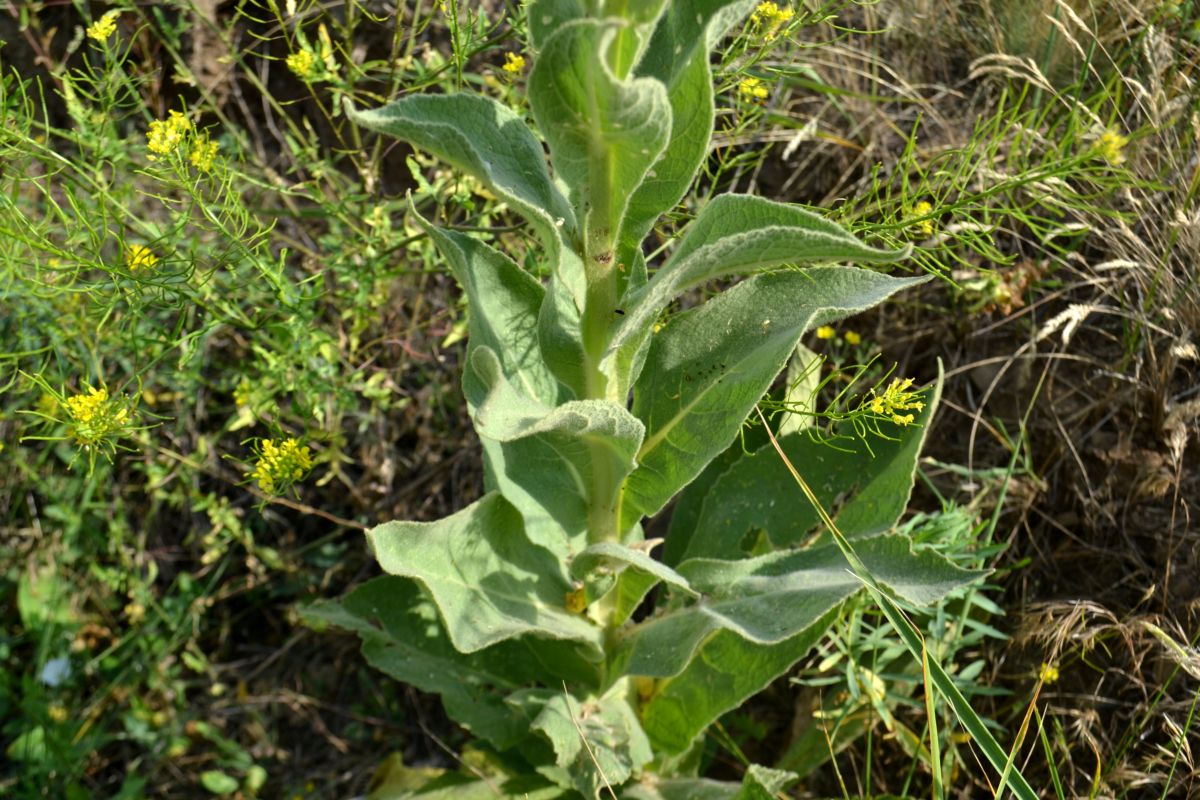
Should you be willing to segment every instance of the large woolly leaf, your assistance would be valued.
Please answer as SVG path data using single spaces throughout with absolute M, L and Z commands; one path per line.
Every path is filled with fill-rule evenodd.
M 643 424 L 621 405 L 599 400 L 570 401 L 555 407 L 545 406 L 521 392 L 505 378 L 495 354 L 481 346 L 473 353 L 472 368 L 488 387 L 487 399 L 476 411 L 475 424 L 482 441 L 499 443 L 501 457 L 494 460 L 495 478 L 502 494 L 522 512 L 531 538 L 562 557 L 578 551 L 587 537 L 591 510 L 614 508 L 621 481 L 632 471 L 644 431 Z
M 824 632 L 836 607 L 864 587 L 838 548 L 832 545 L 808 550 L 783 552 L 741 561 L 692 559 L 676 568 L 704 598 L 698 603 L 677 607 L 624 632 L 616 663 L 624 673 L 663 678 L 642 709 L 642 719 L 655 745 L 673 753 L 681 752 L 713 720 L 761 689 L 803 655 Z M 885 536 L 861 541 L 856 550 L 875 580 L 909 603 L 926 605 L 977 578 L 980 574 L 961 569 L 939 555 L 926 551 L 912 553 L 910 542 L 903 536 Z
M 636 256 L 641 242 L 661 215 L 673 208 L 685 194 L 709 148 L 714 116 L 712 78 L 708 54 L 729 27 L 753 8 L 755 0 L 673 0 L 659 19 L 649 46 L 635 69 L 635 75 L 660 80 L 666 88 L 671 108 L 671 127 L 669 143 L 645 180 L 630 199 L 626 218 L 621 230 L 619 256 L 623 263 L 630 264 Z
M 530 76 L 529 95 L 531 106 L 548 143 L 557 176 L 567 184 L 570 197 L 585 230 L 584 251 L 597 261 L 600 269 L 614 269 L 614 243 L 631 193 L 637 188 L 665 146 L 670 132 L 670 107 L 663 84 L 653 79 L 618 79 L 603 56 L 621 26 L 611 21 L 582 19 L 563 25 L 546 39 Z
M 654 322 L 668 304 L 682 292 L 719 277 L 752 272 L 784 264 L 796 265 L 832 261 L 852 261 L 864 263 L 889 263 L 905 256 L 907 250 L 889 251 L 870 248 L 836 223 L 802 208 L 744 195 L 721 195 L 711 201 L 688 227 L 676 251 L 642 288 L 632 293 L 625 301 L 624 313 L 615 323 L 600 368 L 614 385 L 615 396 L 623 396 L 640 371 L 644 348 Z
M 608 65 L 616 77 L 625 77 L 638 60 L 648 43 L 656 22 L 664 7 L 666 0 L 641 0 L 632 4 L 626 0 L 603 0 L 597 16 L 620 19 L 621 24 L 617 28 L 605 54 Z M 527 18 L 531 43 L 535 49 L 541 50 L 551 35 L 569 22 L 587 17 L 589 9 L 585 0 L 534 0 L 527 5 Z
M 689 559 L 675 569 L 703 598 L 699 602 L 675 608 L 622 632 L 619 662 L 627 674 L 666 677 L 680 673 L 698 648 L 711 634 L 724 629 L 743 639 L 758 644 L 779 644 L 805 631 L 831 609 L 863 586 L 850 571 L 848 564 L 838 548 L 831 545 L 798 551 L 789 551 L 743 560 Z M 917 605 L 931 602 L 978 576 L 929 551 L 911 552 L 909 540 L 902 536 L 883 536 L 862 541 L 858 551 L 873 576 L 902 598 Z
M 359 125 L 405 140 L 475 177 L 534 225 L 548 250 L 557 250 L 560 246 L 559 227 L 574 231 L 575 221 L 570 207 L 550 178 L 542 146 L 519 116 L 500 102 L 482 95 L 453 94 L 449 95 L 409 95 L 377 109 L 359 111 L 347 103 L 347 115 Z
M 531 681 L 579 680 L 579 672 L 564 672 L 538 658 L 538 648 L 525 641 L 506 641 L 468 655 L 455 650 L 441 625 L 434 605 L 412 580 L 384 575 L 355 588 L 339 602 L 319 601 L 300 611 L 306 622 L 334 625 L 360 634 L 367 663 L 396 679 L 441 696 L 448 715 L 471 732 L 499 748 L 508 748 L 527 736 L 531 720 L 517 708 L 503 702 L 503 695 L 519 690 Z M 539 647 L 546 649 L 550 643 L 542 642 Z
M 561 562 L 550 551 L 531 542 L 525 534 L 520 513 L 499 494 L 492 493 L 450 517 L 431 523 L 392 521 L 373 528 L 366 534 L 378 561 L 385 572 L 418 580 L 429 592 L 455 649 L 469 654 L 506 640 L 527 636 L 577 642 L 599 659 L 602 653 L 599 629 L 565 609 L 565 599 L 570 587 Z
M 797 776 L 792 773 L 751 764 L 747 770 L 741 784 L 722 782 L 698 778 L 657 779 L 631 787 L 621 794 L 624 800 L 777 800 L 783 791 L 796 782 Z
M 922 279 L 898 279 L 854 268 L 831 267 L 801 271 L 788 271 L 757 276 L 726 291 L 696 309 L 676 316 L 652 339 L 646 366 L 634 390 L 633 413 L 646 424 L 646 435 L 638 455 L 639 467 L 627 478 L 623 500 L 623 523 L 626 528 L 642 516 L 654 514 L 734 439 L 744 419 L 782 369 L 803 333 L 811 327 L 870 307 Z
M 570 570 L 573 577 L 582 580 L 595 570 L 606 569 L 615 573 L 628 569 L 637 570 L 653 577 L 656 582 L 661 581 L 691 596 L 697 596 L 683 577 L 673 570 L 650 556 L 643 551 L 613 542 L 602 542 L 590 546 L 573 559 Z
M 465 394 L 472 411 L 484 401 L 487 389 L 471 367 L 471 356 L 476 347 L 485 346 L 498 356 L 504 376 L 528 396 L 546 404 L 554 404 L 560 397 L 559 385 L 544 363 L 538 340 L 538 316 L 545 293 L 541 283 L 502 253 L 474 238 L 430 225 L 413 212 L 446 260 L 468 300 L 468 349 L 463 378 Z
M 618 788 L 653 757 L 649 741 L 627 698 L 628 692 L 622 683 L 602 696 L 582 703 L 560 691 L 533 689 L 514 695 L 508 702 L 529 709 L 539 709 L 530 726 L 547 739 L 555 753 L 555 766 L 539 768 L 539 772 L 565 787 L 573 787 L 586 798 L 598 798 L 606 784 Z
M 833 446 L 820 443 L 803 432 L 784 436 L 779 440 L 789 460 L 799 468 L 822 505 L 831 512 L 840 530 L 850 538 L 886 531 L 896 523 L 906 508 L 914 480 L 917 459 L 940 397 L 940 379 L 924 398 L 925 407 L 912 425 L 900 427 L 886 421 L 879 423 L 893 439 L 847 440 Z M 693 531 L 676 530 L 671 533 L 688 538 L 685 557 L 736 558 L 746 555 L 741 545 L 750 533 L 762 531 L 775 548 L 796 547 L 820 529 L 820 519 L 811 504 L 795 495 L 794 480 L 772 445 L 765 446 L 731 466 L 710 488 Z
M 642 707 L 643 724 L 657 752 L 677 754 L 685 752 L 698 735 L 723 714 L 738 707 L 786 672 L 821 640 L 838 614 L 836 606 L 815 619 L 802 631 L 789 639 L 773 644 L 760 644 L 746 640 L 727 630 L 718 630 L 699 647 L 694 657 L 679 675 L 656 682 L 656 691 Z
M 574 793 L 561 787 L 547 784 L 546 780 L 537 776 L 522 776 L 505 780 L 494 778 L 477 779 L 462 773 L 447 773 L 428 769 L 415 768 L 410 770 L 392 770 L 381 777 L 379 771 L 366 800 L 568 800 Z M 422 772 L 436 772 L 431 776 L 421 781 Z

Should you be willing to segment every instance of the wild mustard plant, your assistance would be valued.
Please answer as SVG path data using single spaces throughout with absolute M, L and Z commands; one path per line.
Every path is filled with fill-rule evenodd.
M 346 109 L 357 124 L 409 141 L 471 176 L 525 220 L 538 241 L 539 277 L 484 241 L 418 219 L 465 293 L 470 315 L 462 389 L 484 452 L 485 495 L 448 518 L 430 523 L 388 522 L 367 533 L 385 576 L 363 585 L 339 603 L 319 604 L 307 615 L 360 632 L 368 660 L 395 677 L 442 696 L 449 714 L 503 758 L 515 780 L 500 788 L 477 782 L 454 790 L 557 798 L 617 791 L 630 798 L 771 796 L 793 780 L 785 773 L 752 766 L 742 786 L 712 787 L 694 774 L 705 729 L 802 658 L 865 580 L 914 604 L 928 603 L 975 579 L 973 574 L 889 531 L 904 511 L 923 434 L 938 392 L 918 402 L 908 382 L 882 392 L 887 412 L 918 411 L 871 461 L 855 451 L 838 472 L 819 472 L 821 496 L 807 509 L 779 482 L 792 480 L 771 449 L 744 455 L 735 447 L 744 422 L 787 364 L 807 331 L 868 307 L 923 279 L 894 278 L 837 262 L 889 263 L 908 251 L 872 249 L 818 213 L 750 196 L 719 195 L 700 207 L 664 259 L 648 263 L 642 241 L 683 198 L 708 151 L 714 115 L 709 53 L 727 30 L 755 8 L 753 2 L 656 2 L 627 6 L 535 0 L 526 7 L 533 59 L 526 95 L 550 156 L 522 118 L 500 102 L 471 94 L 413 95 L 372 110 Z M 752 276 L 660 324 L 662 312 L 681 295 L 716 278 Z M 681 493 L 661 559 L 642 526 Z M 797 433 L 780 450 L 805 469 L 819 468 L 818 444 Z M 819 534 L 837 494 L 837 544 Z
M 271 439 L 262 440 L 257 447 L 257 457 L 255 467 L 250 476 L 264 493 L 271 495 L 284 493 L 293 486 L 304 479 L 313 467 L 313 463 L 309 446 L 303 446 L 295 438 L 288 438 L 277 444 Z

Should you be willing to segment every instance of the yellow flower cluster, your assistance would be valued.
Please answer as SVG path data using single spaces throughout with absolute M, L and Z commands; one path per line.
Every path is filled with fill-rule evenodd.
M 264 493 L 273 494 L 286 490 L 294 483 L 303 479 L 313 465 L 310 450 L 307 446 L 302 447 L 296 439 L 290 438 L 277 445 L 271 439 L 264 440 L 261 444 L 255 468 L 249 476 L 256 481 Z
M 1127 137 L 1114 130 L 1108 129 L 1099 137 L 1098 146 L 1099 154 L 1109 163 L 1115 166 L 1122 164 L 1125 160 L 1124 149 L 1129 141 Z
M 912 225 L 913 230 L 926 237 L 932 235 L 934 228 L 933 218 L 916 221 Z M 934 210 L 933 205 L 927 201 L 920 201 L 913 206 L 912 213 L 912 217 L 924 217 L 931 214 Z
M 526 61 L 522 55 L 511 52 L 505 52 L 505 62 L 502 68 L 505 72 L 514 75 L 521 73 L 525 69 Z
M 87 423 L 93 420 L 108 401 L 108 394 L 106 388 L 96 389 L 92 388 L 88 393 L 76 395 L 67 399 L 67 404 L 70 415 L 75 421 Z
M 66 398 L 66 405 L 70 420 L 71 435 L 81 445 L 94 445 L 102 442 L 125 427 L 132 420 L 127 403 L 120 399 L 110 398 L 105 388 L 94 389 L 88 386 L 88 391 Z
M 885 391 L 880 394 L 872 390 L 872 398 L 864 402 L 864 406 L 873 414 L 890 418 L 892 422 L 898 425 L 908 425 L 914 421 L 913 413 L 901 414 L 902 411 L 920 411 L 926 406 L 919 398 L 919 392 L 909 391 L 914 382 L 912 378 L 905 379 L 894 379 Z
M 315 54 L 310 50 L 306 49 L 302 49 L 286 57 L 286 65 L 290 71 L 303 80 L 309 80 L 313 75 L 313 70 L 317 60 Z
M 767 88 L 759 78 L 753 77 L 747 77 L 740 82 L 738 88 L 739 95 L 747 99 L 755 101 L 761 101 L 766 99 L 769 93 Z
M 105 14 L 86 29 L 86 35 L 90 38 L 98 42 L 104 42 L 116 31 L 116 20 L 120 12 L 116 10 L 111 10 Z
M 1053 664 L 1043 662 L 1039 670 L 1039 680 L 1046 685 L 1052 684 L 1058 681 L 1060 677 L 1059 669 Z
M 825 325 L 817 328 L 816 331 L 816 335 L 818 339 L 827 340 L 834 338 L 835 334 L 835 329 L 831 326 Z
M 129 249 L 126 255 L 126 265 L 130 272 L 137 272 L 140 270 L 149 270 L 157 264 L 159 259 L 150 248 L 139 244 L 133 244 Z
M 219 147 L 219 143 L 206 138 L 196 140 L 190 154 L 190 163 L 202 172 L 210 172 L 213 167 Z
M 147 135 L 147 147 L 151 152 L 161 155 L 168 155 L 183 144 L 192 127 L 190 121 L 179 111 L 171 110 L 166 120 L 151 121 Z M 149 160 L 155 160 L 155 156 L 151 155 Z
M 765 41 L 769 42 L 774 40 L 783 26 L 792 20 L 795 13 L 793 9 L 787 8 L 781 8 L 774 2 L 761 2 L 757 6 L 751 17 L 752 24 L 764 31 L 763 36 Z

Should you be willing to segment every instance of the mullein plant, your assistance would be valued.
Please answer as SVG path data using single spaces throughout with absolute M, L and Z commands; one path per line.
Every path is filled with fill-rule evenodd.
M 470 93 L 408 96 L 374 110 L 346 109 L 352 122 L 424 149 L 475 179 L 528 223 L 540 244 L 544 281 L 478 238 L 420 221 L 463 290 L 469 306 L 469 340 L 461 385 L 484 452 L 484 497 L 439 522 L 386 522 L 366 534 L 384 575 L 305 611 L 309 620 L 359 632 L 367 661 L 389 675 L 435 695 L 490 758 L 471 774 L 445 773 L 422 785 L 415 771 L 382 771 L 375 798 L 720 798 L 774 796 L 794 777 L 766 767 L 750 767 L 741 785 L 698 778 L 705 730 L 801 660 L 863 586 L 894 607 L 929 605 L 979 577 L 893 532 L 911 491 L 917 455 L 940 387 L 905 406 L 906 423 L 867 453 L 824 447 L 801 431 L 780 438 L 781 451 L 812 481 L 816 506 L 802 500 L 775 451 L 744 452 L 738 434 L 808 331 L 868 308 L 923 279 L 893 277 L 844 263 L 887 264 L 907 252 L 876 250 L 813 211 L 750 196 L 719 195 L 702 207 L 661 264 L 647 264 L 642 245 L 659 218 L 682 201 L 709 148 L 714 112 L 710 51 L 755 3 L 724 0 L 536 0 L 526 6 L 532 65 L 527 92 L 534 119 L 550 153 L 521 117 L 500 102 Z M 676 297 L 716 279 L 749 275 L 697 307 L 659 321 Z M 666 547 L 643 536 L 643 524 L 677 497 Z

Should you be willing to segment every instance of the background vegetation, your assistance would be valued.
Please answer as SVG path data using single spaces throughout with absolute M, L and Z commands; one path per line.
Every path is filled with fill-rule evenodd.
M 394 751 L 410 766 L 455 766 L 464 740 L 434 702 L 367 669 L 351 637 L 306 629 L 295 609 L 314 598 L 336 596 L 373 573 L 359 532 L 387 518 L 437 519 L 476 499 L 480 464 L 457 384 L 465 321 L 453 282 L 407 215 L 406 191 L 425 215 L 462 228 L 498 227 L 518 250 L 527 234 L 495 199 L 402 146 L 362 133 L 339 115 L 343 95 L 367 106 L 405 92 L 474 88 L 521 107 L 529 53 L 519 3 L 180 2 L 133 5 L 15 2 L 0 5 L 0 645 L 0 796 L 25 797 L 349 797 L 366 791 L 376 766 Z M 975 692 L 976 707 L 1019 744 L 1016 763 L 1047 796 L 1182 797 L 1200 792 L 1200 563 L 1199 498 L 1200 162 L 1200 8 L 1172 0 L 901 0 L 871 5 L 805 2 L 758 15 L 720 52 L 718 140 L 680 220 L 710 194 L 734 190 L 818 206 L 877 241 L 915 244 L 913 264 L 940 279 L 841 329 L 820 330 L 808 346 L 823 358 L 822 406 L 838 397 L 853 366 L 867 363 L 866 386 L 889 369 L 928 380 L 942 358 L 948 378 L 910 525 L 916 536 L 966 562 L 998 565 L 990 588 L 951 602 L 925 622 L 926 634 Z M 933 773 L 958 797 L 989 792 L 971 746 L 940 719 L 941 763 L 930 757 L 919 666 L 904 661 L 883 621 L 868 606 L 854 607 L 801 672 L 725 720 L 708 748 L 709 774 L 731 776 L 752 760 L 804 772 L 803 796 L 926 793 Z

